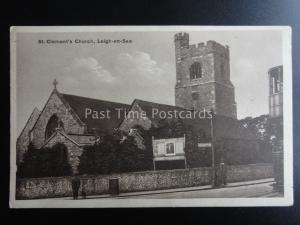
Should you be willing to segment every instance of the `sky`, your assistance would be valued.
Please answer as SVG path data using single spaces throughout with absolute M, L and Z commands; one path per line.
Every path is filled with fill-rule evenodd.
M 34 108 L 42 110 L 53 89 L 53 79 L 58 81 L 57 89 L 61 92 L 76 95 L 130 104 L 134 99 L 139 99 L 174 105 L 175 104 L 174 89 L 176 77 L 175 62 L 174 37 L 175 32 L 153 31 L 149 32 L 121 32 L 61 33 L 17 33 L 16 50 L 17 124 L 18 134 L 20 133 Z M 271 67 L 282 65 L 282 32 L 278 30 L 220 30 L 218 31 L 199 31 L 189 32 L 190 44 L 195 44 L 213 39 L 223 45 L 228 45 L 230 49 L 230 72 L 231 80 L 235 88 L 235 99 L 237 103 L 237 117 L 241 119 L 249 116 L 253 117 L 268 113 L 268 76 L 267 72 Z M 121 40 L 126 39 L 130 43 L 80 43 L 74 44 L 75 39 L 82 40 Z M 38 40 L 72 40 L 72 44 L 40 44 Z

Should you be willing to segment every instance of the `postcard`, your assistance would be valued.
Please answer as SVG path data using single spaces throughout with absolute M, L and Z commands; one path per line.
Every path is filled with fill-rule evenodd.
M 138 26 L 25 27 L 11 27 L 11 117 L 10 208 L 70 208 L 143 207 L 288 206 L 293 205 L 293 138 L 291 28 L 284 26 Z

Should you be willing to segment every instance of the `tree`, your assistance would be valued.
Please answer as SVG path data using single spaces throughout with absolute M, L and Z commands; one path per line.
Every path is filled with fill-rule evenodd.
M 116 152 L 118 148 L 119 142 L 120 141 L 113 136 L 114 135 L 106 134 L 108 135 L 104 135 L 101 139 L 101 142 L 95 145 L 96 149 L 95 153 L 96 167 L 96 172 L 102 174 L 108 174 L 114 172 L 118 172 L 116 166 L 114 166 L 118 164 L 117 159 L 117 154 Z
M 72 170 L 69 164 L 67 156 L 67 149 L 65 145 L 61 143 L 56 144 L 51 148 L 46 147 L 41 149 L 36 149 L 33 143 L 29 143 L 28 149 L 24 155 L 24 159 L 18 171 L 18 177 L 26 178 L 43 177 L 68 176 L 72 174 Z
M 80 158 L 80 164 L 78 169 L 80 174 L 103 174 L 129 172 L 138 171 L 149 170 L 153 168 L 152 163 L 152 149 L 150 152 L 148 148 L 142 149 L 138 148 L 135 137 L 131 136 L 126 136 L 125 140 L 120 140 L 120 136 L 107 134 L 101 137 L 101 141 L 99 143 L 95 143 L 93 146 L 89 146 L 85 147 L 83 153 Z
M 180 119 L 160 119 L 158 123 L 160 125 L 157 127 L 151 127 L 149 131 L 156 137 L 154 138 L 173 138 L 182 137 L 184 133 L 185 127 L 182 120 Z
M 80 174 L 95 174 L 96 172 L 96 164 L 95 153 L 96 149 L 95 145 L 91 146 L 86 146 L 84 147 L 82 155 L 79 157 L 80 161 L 80 163 L 78 167 L 78 170 Z
M 48 171 L 49 176 L 68 176 L 72 174 L 72 169 L 69 163 L 67 153 L 68 155 L 67 148 L 65 145 L 61 143 L 56 143 L 51 149 L 47 149 L 45 152 L 46 156 L 49 158 L 48 169 L 47 173 Z
M 80 162 L 78 170 L 80 174 L 106 174 L 117 171 L 117 161 L 116 153 L 118 146 L 118 142 L 113 135 L 108 134 L 101 136 L 100 141 L 91 146 L 85 146 L 83 152 L 80 158 Z
M 148 167 L 149 163 L 147 163 L 147 161 L 146 154 L 148 150 L 146 149 L 140 149 L 138 148 L 134 138 L 135 137 L 129 136 L 120 144 L 118 154 L 118 166 L 119 172 L 124 172 L 141 171 L 149 169 Z
M 37 157 L 36 168 L 36 176 L 39 177 L 47 177 L 51 176 L 51 162 L 52 164 L 54 160 L 52 159 L 50 153 L 51 155 L 51 149 L 47 147 L 45 147 L 40 149 L 39 148 L 39 152 Z
M 207 136 L 203 130 L 196 130 L 191 126 L 186 126 L 184 131 L 186 140 L 185 149 L 186 160 L 189 168 L 205 167 L 210 166 L 211 166 L 212 162 L 212 151 L 211 147 L 201 148 L 198 147 L 198 143 L 204 143 L 211 142 L 211 138 Z
M 38 161 L 37 160 L 39 152 L 39 149 L 36 148 L 32 142 L 30 142 L 27 148 L 27 150 L 24 154 L 23 159 L 23 161 L 18 168 L 17 177 L 23 178 L 24 177 L 36 177 L 36 165 Z
M 145 147 L 144 149 L 141 149 L 143 156 L 142 160 L 143 166 L 141 169 L 142 170 L 153 170 L 153 151 L 152 138 L 153 134 L 154 136 L 155 130 L 152 126 L 148 131 L 140 127 L 139 129 L 138 127 L 141 136 L 143 139 L 143 143 Z

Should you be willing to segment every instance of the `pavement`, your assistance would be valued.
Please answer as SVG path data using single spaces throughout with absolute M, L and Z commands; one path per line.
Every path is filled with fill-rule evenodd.
M 182 188 L 171 189 L 150 191 L 123 193 L 116 196 L 106 195 L 97 195 L 89 196 L 85 199 L 78 198 L 81 200 L 104 199 L 115 199 L 134 198 L 145 199 L 154 198 L 158 199 L 177 198 L 231 198 L 238 197 L 242 198 L 259 197 L 282 197 L 280 193 L 273 191 L 274 178 L 265 179 L 250 181 L 230 183 L 220 188 L 214 188 L 210 185 Z M 72 199 L 70 196 L 65 198 L 56 198 L 62 200 Z

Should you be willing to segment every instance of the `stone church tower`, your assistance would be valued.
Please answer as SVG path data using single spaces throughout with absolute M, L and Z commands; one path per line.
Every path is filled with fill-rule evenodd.
M 230 80 L 229 48 L 228 46 L 224 46 L 214 41 L 207 41 L 207 43 L 200 43 L 197 45 L 189 45 L 189 34 L 185 33 L 177 33 L 174 38 L 175 44 L 176 70 L 175 101 L 176 106 L 200 111 L 204 109 L 208 111 L 213 110 L 215 114 L 229 117 L 236 118 L 236 104 L 235 100 L 234 87 Z

